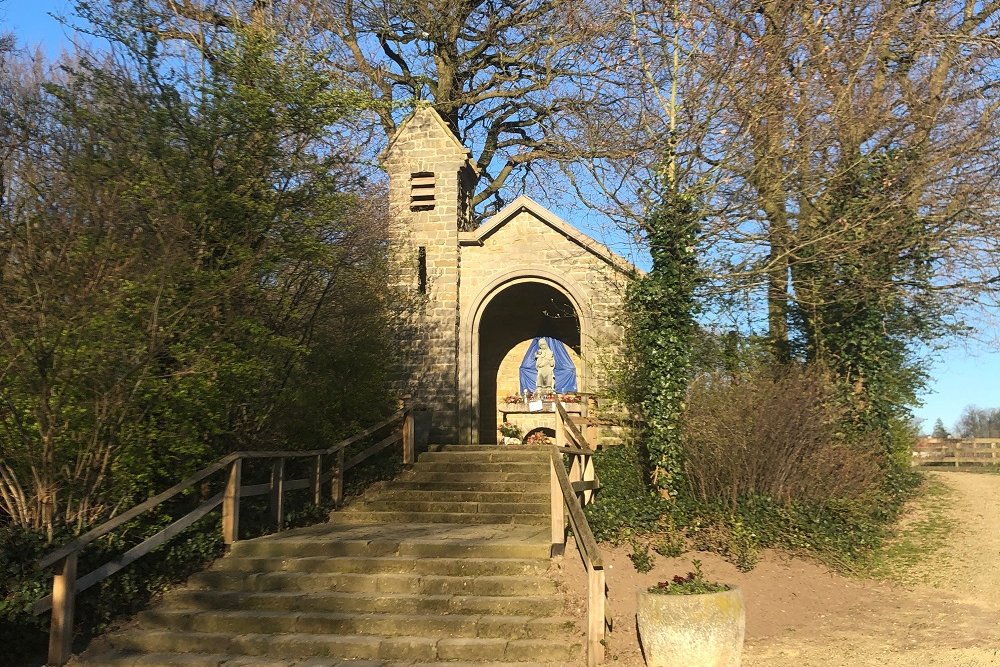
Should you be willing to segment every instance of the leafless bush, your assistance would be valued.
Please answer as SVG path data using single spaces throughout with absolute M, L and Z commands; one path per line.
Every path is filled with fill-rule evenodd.
M 856 442 L 847 442 L 838 434 L 837 424 L 844 411 L 836 398 L 835 388 L 829 377 L 816 368 L 791 366 L 774 373 L 765 370 L 737 378 L 720 373 L 706 374 L 695 381 L 689 392 L 684 438 L 686 479 L 693 497 L 707 503 L 734 510 L 741 498 L 767 497 L 777 501 L 826 501 L 864 496 L 874 491 L 880 477 L 880 466 L 873 449 Z

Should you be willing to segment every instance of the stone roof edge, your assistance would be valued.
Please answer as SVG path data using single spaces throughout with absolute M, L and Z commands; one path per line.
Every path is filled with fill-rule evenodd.
M 472 157 L 471 149 L 465 147 L 452 130 L 433 106 L 426 102 L 419 102 L 415 108 L 397 127 L 385 148 L 379 154 L 378 159 L 380 163 L 384 161 L 396 143 L 397 138 L 401 136 L 406 127 L 419 112 L 423 110 L 429 111 L 435 121 L 459 150 L 465 154 L 469 166 L 478 174 L 480 170 L 478 164 Z
M 492 216 L 473 232 L 459 232 L 459 245 L 483 245 L 484 239 L 496 232 L 518 213 L 522 210 L 527 210 L 540 220 L 572 241 L 624 273 L 641 274 L 642 272 L 630 262 L 612 251 L 608 247 L 582 232 L 526 195 L 521 195 Z

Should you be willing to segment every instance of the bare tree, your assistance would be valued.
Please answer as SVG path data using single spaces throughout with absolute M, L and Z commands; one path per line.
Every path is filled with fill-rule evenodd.
M 610 121 L 619 120 L 616 132 L 632 140 L 637 149 L 627 160 L 592 160 L 584 189 L 595 186 L 605 194 L 604 207 L 625 225 L 640 220 L 648 205 L 641 188 L 663 164 L 667 151 L 684 189 L 701 193 L 710 210 L 702 234 L 704 263 L 715 295 L 730 297 L 746 294 L 751 303 L 763 303 L 767 330 L 778 357 L 786 357 L 794 337 L 793 318 L 830 295 L 811 292 L 807 268 L 856 251 L 899 225 L 899 215 L 884 215 L 885 210 L 906 211 L 923 222 L 919 241 L 933 270 L 929 292 L 955 303 L 994 293 L 1000 279 L 997 226 L 998 126 L 1000 115 L 997 62 L 1000 3 L 944 0 L 915 3 L 902 0 L 852 0 L 836 3 L 751 2 L 747 0 L 678 0 L 658 5 L 631 2 L 622 10 L 635 35 L 619 70 L 634 75 L 604 86 L 608 94 L 618 91 L 622 114 L 598 119 L 607 134 Z M 905 175 L 888 178 L 868 210 L 843 217 L 841 205 L 852 185 L 880 159 L 906 161 Z M 902 292 L 910 288 L 907 275 L 887 275 Z
M 958 437 L 965 438 L 1000 438 L 1000 408 L 981 408 L 971 405 L 964 408 L 955 427 Z
M 229 40 L 234 29 L 265 24 L 287 39 L 304 40 L 328 55 L 330 69 L 369 94 L 381 133 L 375 144 L 381 146 L 418 101 L 433 103 L 463 143 L 474 148 L 474 157 L 482 170 L 473 202 L 479 213 L 500 208 L 511 191 L 521 191 L 530 177 L 548 185 L 547 165 L 613 146 L 621 154 L 622 144 L 605 141 L 599 146 L 580 136 L 578 120 L 608 101 L 589 93 L 586 82 L 596 77 L 614 76 L 618 60 L 610 54 L 621 47 L 624 32 L 603 3 L 572 0 L 446 0 L 440 2 L 353 0 L 291 0 L 283 2 L 264 0 L 131 0 L 114 7 L 120 17 L 126 10 L 142 27 L 166 40 L 181 40 L 211 59 L 216 48 Z

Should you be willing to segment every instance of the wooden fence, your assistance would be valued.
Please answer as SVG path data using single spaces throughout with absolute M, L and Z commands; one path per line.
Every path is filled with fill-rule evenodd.
M 957 467 L 965 465 L 1000 465 L 1000 439 L 990 438 L 949 439 L 937 438 L 921 438 L 912 453 L 912 466 L 953 466 Z

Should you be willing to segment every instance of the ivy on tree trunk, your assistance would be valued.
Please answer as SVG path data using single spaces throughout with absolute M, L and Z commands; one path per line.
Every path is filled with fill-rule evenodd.
M 671 188 L 662 193 L 662 199 L 650 213 L 644 225 L 652 259 L 652 269 L 632 284 L 627 300 L 627 342 L 633 365 L 630 385 L 635 393 L 631 398 L 644 420 L 644 441 L 648 450 L 651 479 L 662 497 L 675 497 L 680 487 L 682 452 L 681 442 L 684 402 L 691 371 L 691 340 L 696 327 L 694 317 L 696 310 L 694 293 L 698 280 L 698 268 L 695 253 L 699 218 L 695 202 L 690 196 Z

